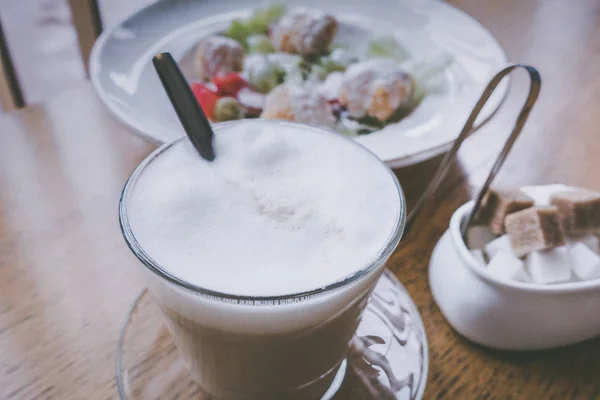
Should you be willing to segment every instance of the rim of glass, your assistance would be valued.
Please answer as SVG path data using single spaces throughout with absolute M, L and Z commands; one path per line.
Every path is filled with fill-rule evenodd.
M 161 146 L 145 158 L 135 169 L 126 182 L 122 191 L 119 202 L 119 222 L 122 234 L 128 246 L 141 263 L 153 273 L 180 288 L 197 295 L 230 302 L 237 302 L 247 304 L 279 304 L 296 301 L 302 301 L 315 296 L 330 292 L 348 285 L 369 274 L 382 264 L 383 260 L 387 259 L 396 248 L 402 236 L 406 219 L 406 206 L 404 194 L 401 185 L 391 169 L 372 152 L 353 140 L 333 131 L 303 124 L 285 121 L 259 119 L 261 124 L 289 125 L 328 134 L 332 133 L 360 148 L 377 160 L 390 176 L 396 187 L 400 205 L 394 228 L 385 245 L 367 265 L 336 281 L 324 286 L 305 291 L 282 295 L 262 296 L 239 295 L 208 289 L 185 281 L 172 274 L 164 268 L 149 255 L 138 242 L 129 223 L 127 201 L 136 183 L 148 165 L 173 146 L 183 140 L 187 140 L 187 135 Z M 213 129 L 215 133 L 229 125 L 252 122 L 257 124 L 256 120 L 244 120 L 243 122 L 235 121 L 213 124 Z

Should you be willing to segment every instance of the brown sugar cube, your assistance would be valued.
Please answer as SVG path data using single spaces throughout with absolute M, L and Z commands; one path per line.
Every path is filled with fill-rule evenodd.
M 534 204 L 534 200 L 518 189 L 510 189 L 504 190 L 494 189 L 490 189 L 485 201 L 485 205 L 479 217 L 482 220 L 486 220 L 492 233 L 499 236 L 505 232 L 504 222 L 507 215 L 518 211 L 532 207 Z
M 555 207 L 533 207 L 507 215 L 505 221 L 505 226 L 512 250 L 519 257 L 523 256 L 534 251 L 549 249 L 564 245 L 565 243 L 559 219 L 558 209 Z
M 558 208 L 559 216 L 564 232 L 568 235 L 576 236 L 591 233 L 600 233 L 600 193 L 584 189 L 578 189 L 554 194 L 551 198 L 551 204 Z

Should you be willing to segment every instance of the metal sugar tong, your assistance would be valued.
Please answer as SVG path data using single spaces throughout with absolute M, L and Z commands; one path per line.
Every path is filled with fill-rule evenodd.
M 517 64 L 511 64 L 500 71 L 490 80 L 471 112 L 458 137 L 444 157 L 441 163 L 424 192 L 408 215 L 405 227 L 405 232 L 409 231 L 415 219 L 426 203 L 435 193 L 440 186 L 447 174 L 452 163 L 455 159 L 458 151 L 464 141 L 472 132 L 477 117 L 501 81 L 513 71 L 520 68 L 525 69 L 529 75 L 530 83 L 528 96 L 517 118 L 511 133 L 504 145 L 476 199 L 473 207 L 467 218 L 462 221 L 461 233 L 464 238 L 470 224 L 479 211 L 483 199 L 488 190 L 490 185 L 496 176 L 521 132 L 538 97 L 541 86 L 541 77 L 537 69 L 529 65 Z

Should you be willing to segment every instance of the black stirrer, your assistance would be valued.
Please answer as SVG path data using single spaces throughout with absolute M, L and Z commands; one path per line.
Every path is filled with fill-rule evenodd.
M 172 57 L 169 52 L 157 54 L 153 59 L 153 64 L 168 96 L 188 137 L 201 156 L 208 161 L 213 161 L 215 157 L 212 141 L 214 134 L 209 121 L 200 106 L 192 91 L 177 64 Z

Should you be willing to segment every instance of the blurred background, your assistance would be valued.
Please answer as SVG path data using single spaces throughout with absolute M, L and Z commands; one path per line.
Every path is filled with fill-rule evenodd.
M 0 18 L 11 56 L 25 100 L 29 104 L 43 102 L 64 91 L 82 84 L 86 78 L 86 73 L 71 12 L 71 5 L 78 7 L 88 7 L 88 0 L 0 0 Z M 98 4 L 103 26 L 108 28 L 133 11 L 152 2 L 152 0 L 98 0 Z M 4 112 L 0 106 L 0 113 Z

